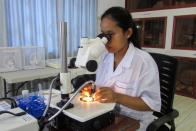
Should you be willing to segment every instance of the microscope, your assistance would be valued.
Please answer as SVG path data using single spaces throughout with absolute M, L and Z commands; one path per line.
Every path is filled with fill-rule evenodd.
M 101 33 L 103 34 L 99 34 L 95 39 L 83 38 L 81 38 L 80 42 L 80 46 L 78 49 L 78 51 L 75 63 L 75 67 L 80 68 L 84 68 L 88 71 L 91 72 L 95 72 L 98 66 L 98 60 L 102 53 L 107 52 L 105 45 L 106 44 L 111 40 L 111 35 Z M 61 64 L 60 81 L 61 87 L 60 85 L 61 93 L 61 100 L 58 104 L 57 102 L 57 106 L 62 107 L 66 104 L 69 99 L 69 95 L 73 90 L 71 84 L 70 73 L 68 70 L 67 61 L 67 57 L 65 57 L 67 53 L 66 40 L 67 35 L 66 32 L 66 24 L 62 23 L 61 24 L 60 32 L 61 56 L 62 59 Z M 92 86 L 93 83 L 89 84 L 88 85 L 88 90 L 86 86 L 86 88 L 84 88 L 86 91 L 83 90 L 83 93 L 81 94 L 86 95 L 88 91 L 90 94 L 86 96 L 91 96 L 93 92 L 94 90 L 95 92 L 94 86 Z M 66 108 L 67 109 L 74 107 L 72 106 L 74 105 L 70 103 Z M 89 88 L 92 87 L 92 89 Z
M 111 35 L 101 33 L 103 34 L 99 34 L 95 39 L 83 38 L 81 39 L 80 44 L 80 45 L 76 59 L 75 66 L 81 68 L 85 68 L 89 71 L 92 72 L 96 71 L 98 65 L 97 62 L 100 56 L 105 52 L 107 52 L 106 47 L 105 49 L 105 44 L 107 44 L 111 39 Z
M 88 131 L 95 130 L 99 130 L 113 123 L 114 121 L 114 114 L 113 110 L 116 103 L 100 103 L 93 100 L 92 96 L 95 91 L 95 86 L 94 81 L 90 80 L 91 81 L 83 81 L 76 91 L 72 95 L 71 92 L 72 90 L 70 84 L 71 82 L 69 72 L 66 68 L 65 70 L 61 70 L 60 76 L 61 88 L 60 86 L 61 94 L 61 99 L 60 104 L 61 102 L 61 107 L 56 114 L 49 118 L 48 121 L 54 120 L 55 122 L 53 123 L 54 127 L 58 128 L 65 127 L 70 130 Z M 75 62 L 75 67 L 87 69 L 90 72 L 95 72 L 98 66 L 99 57 L 105 52 L 107 52 L 105 46 L 111 39 L 111 35 L 101 33 L 97 37 L 93 39 L 85 38 L 81 38 L 80 45 Z M 66 67 L 67 64 L 63 65 L 62 63 L 62 68 Z M 66 43 L 65 39 L 61 39 L 65 41 L 60 44 Z M 63 34 L 62 37 L 66 37 Z M 70 104 L 72 100 L 73 104 Z M 62 115 L 56 115 L 60 113 Z M 63 55 L 67 53 L 62 53 Z M 65 47 L 61 47 L 62 49 Z

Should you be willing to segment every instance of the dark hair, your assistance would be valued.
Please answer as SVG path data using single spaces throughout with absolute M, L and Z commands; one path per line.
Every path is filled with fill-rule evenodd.
M 122 31 L 126 31 L 130 28 L 132 28 L 133 33 L 132 34 L 132 35 L 128 40 L 129 43 L 131 41 L 135 47 L 140 48 L 141 48 L 139 44 L 138 35 L 138 31 L 130 13 L 124 8 L 120 7 L 112 7 L 110 8 L 104 12 L 102 16 L 101 15 L 101 20 L 106 17 L 110 17 L 115 21 L 116 21 L 118 26 L 124 30 Z

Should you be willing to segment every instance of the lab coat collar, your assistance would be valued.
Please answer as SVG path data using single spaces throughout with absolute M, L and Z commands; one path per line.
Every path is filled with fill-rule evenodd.
M 114 54 L 110 53 L 105 57 L 104 62 L 104 63 L 108 65 L 109 68 L 108 71 L 109 74 L 113 74 L 113 76 L 119 75 L 119 74 L 123 73 L 124 68 L 129 68 L 131 67 L 131 63 L 134 55 L 135 49 L 135 48 L 132 43 L 130 43 L 127 51 L 125 55 L 114 72 L 113 71 Z
M 132 43 L 130 43 L 127 51 L 125 55 L 120 63 L 121 66 L 126 68 L 130 68 L 131 66 L 132 60 L 135 52 L 135 48 Z

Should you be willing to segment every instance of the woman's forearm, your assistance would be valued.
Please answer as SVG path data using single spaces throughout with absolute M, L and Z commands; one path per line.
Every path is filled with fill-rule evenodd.
M 133 97 L 126 95 L 118 93 L 114 93 L 116 94 L 116 103 L 121 104 L 132 109 L 142 111 L 152 111 L 152 110 L 141 98 L 137 97 Z

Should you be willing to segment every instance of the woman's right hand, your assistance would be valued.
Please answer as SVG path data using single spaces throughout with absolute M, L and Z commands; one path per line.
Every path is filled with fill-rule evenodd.
M 117 98 L 117 93 L 114 92 L 111 88 L 107 87 L 102 87 L 98 88 L 98 89 L 94 94 L 93 96 L 94 100 L 102 103 L 115 103 Z

